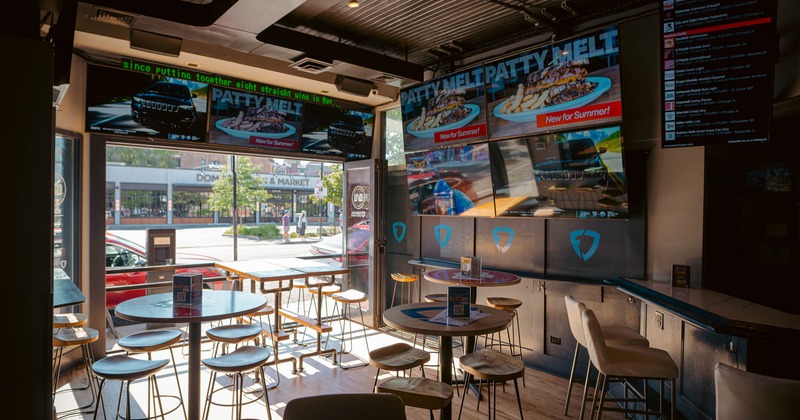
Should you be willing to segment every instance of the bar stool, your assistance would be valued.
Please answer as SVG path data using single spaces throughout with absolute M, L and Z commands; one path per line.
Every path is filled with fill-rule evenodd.
M 367 335 L 367 328 L 363 316 L 362 303 L 367 301 L 367 297 L 365 293 L 354 289 L 349 289 L 346 291 L 332 294 L 331 299 L 341 304 L 340 329 L 342 336 L 340 354 L 350 354 L 353 347 L 353 334 L 352 305 L 358 304 L 358 310 L 361 320 L 362 330 L 367 351 L 369 354 L 369 347 Z M 368 365 L 370 363 L 356 356 L 362 363 L 355 365 L 343 366 L 341 355 L 339 365 L 344 370 Z M 344 339 L 345 331 L 344 323 L 346 319 L 349 323 L 349 337 L 350 349 L 348 350 L 346 346 L 346 340 Z
M 123 382 L 120 392 L 115 418 L 123 417 L 120 412 L 122 400 L 122 387 L 126 388 L 126 409 L 124 418 L 131 420 L 130 387 L 132 381 L 148 378 L 148 386 L 147 419 L 153 418 L 157 416 L 150 416 L 150 399 L 151 395 L 154 408 L 157 400 L 162 419 L 165 417 L 158 389 L 156 374 L 160 371 L 169 363 L 169 359 L 157 360 L 144 360 L 122 355 L 113 355 L 100 360 L 92 364 L 92 372 L 101 379 L 98 394 L 98 405 L 102 404 L 102 390 L 106 380 L 117 380 Z M 97 418 L 98 407 L 95 407 L 94 418 Z M 105 418 L 105 407 L 103 403 L 104 413 Z
M 582 314 L 583 329 L 591 362 L 599 372 L 597 379 L 590 417 L 594 417 L 595 407 L 598 411 L 597 419 L 600 419 L 604 410 L 608 411 L 641 414 L 647 416 L 656 415 L 664 419 L 664 382 L 671 381 L 670 419 L 675 419 L 675 400 L 676 396 L 675 381 L 679 373 L 677 366 L 667 351 L 650 347 L 641 346 L 611 347 L 606 344 L 601 327 L 592 309 L 585 309 Z M 616 380 L 627 383 L 631 380 L 643 380 L 645 395 L 641 395 L 636 389 L 631 387 L 634 396 L 622 398 L 605 398 L 608 380 Z M 660 385 L 659 406 L 657 411 L 649 408 L 647 394 L 648 380 L 658 380 Z M 629 403 L 643 404 L 645 409 L 629 408 Z M 600 389 L 599 401 L 595 404 L 597 397 L 597 389 Z M 612 402 L 615 406 L 605 406 L 605 402 Z
M 416 407 L 430 410 L 430 419 L 434 420 L 433 410 L 440 410 L 448 405 L 451 401 L 453 397 L 453 390 L 452 386 L 432 379 L 421 377 L 396 377 L 386 380 L 377 386 L 376 392 L 381 393 L 389 393 L 399 396 L 403 401 L 406 406 Z
M 587 348 L 581 317 L 583 312 L 586 308 L 585 304 L 575 299 L 570 295 L 565 295 L 565 300 L 569 324 L 572 333 L 577 342 L 568 383 L 567 393 L 564 411 L 564 415 L 567 415 L 572 388 L 574 384 L 574 380 L 580 348 Z M 634 330 L 623 326 L 609 325 L 600 327 L 607 344 L 611 346 L 649 346 L 649 341 Z M 580 418 L 583 418 L 588 389 L 588 383 L 592 364 L 589 363 L 585 376 Z
M 206 332 L 207 337 L 214 342 L 212 356 L 216 357 L 221 346 L 222 348 L 222 355 L 226 354 L 228 345 L 233 345 L 237 347 L 241 344 L 250 341 L 256 341 L 262 334 L 262 327 L 259 325 L 243 324 L 232 324 L 209 328 Z
M 88 316 L 83 313 L 59 313 L 53 315 L 53 327 L 56 328 L 77 327 L 84 326 L 88 321 Z
M 399 371 L 405 371 L 417 367 L 421 367 L 430 360 L 430 354 L 426 351 L 418 349 L 406 343 L 396 343 L 373 350 L 369 352 L 369 364 L 377 368 L 373 389 L 373 392 L 377 386 L 378 380 L 381 370 L 396 372 L 399 377 Z M 422 377 L 424 377 L 424 369 L 422 372 Z
M 311 305 L 307 305 L 305 297 L 308 287 L 307 283 L 305 279 L 296 279 L 292 281 L 292 291 L 297 290 L 297 301 L 296 305 L 297 309 L 296 312 L 301 313 L 308 317 Z M 291 303 L 291 290 L 288 294 L 288 302 L 286 303 Z
M 508 342 L 502 342 L 501 333 L 497 332 L 497 339 L 496 341 L 493 333 L 485 338 L 491 340 L 491 344 L 487 345 L 485 340 L 485 347 L 492 347 L 499 344 L 501 353 L 504 343 L 509 347 L 511 356 L 518 357 L 523 360 L 522 354 L 521 333 L 519 322 L 519 318 L 517 309 L 522 305 L 522 301 L 517 299 L 504 297 L 489 297 L 487 300 L 487 306 L 498 309 L 513 312 L 512 321 L 506 330 L 507 334 Z M 523 375 L 523 387 L 526 387 L 525 378 Z
M 323 314 L 317 314 L 321 319 L 336 313 L 337 306 L 336 303 L 330 313 L 328 309 L 328 298 L 337 293 L 341 292 L 341 286 L 337 284 L 332 284 L 319 287 L 309 286 L 308 290 L 311 295 L 311 303 L 310 307 L 314 308 L 315 312 L 317 307 L 316 300 L 320 294 L 323 305 Z
M 401 284 L 400 304 L 409 303 L 413 302 L 413 286 L 419 279 L 419 275 L 414 273 L 391 273 L 391 278 L 395 281 L 394 285 L 390 307 L 394 306 L 395 298 L 398 284 Z M 406 294 L 406 289 L 408 289 L 408 301 L 405 300 Z
M 247 402 L 243 402 L 244 377 L 245 373 L 256 369 L 256 376 L 260 372 L 262 378 L 265 377 L 264 365 L 269 358 L 270 352 L 261 346 L 248 346 L 238 348 L 232 352 L 222 356 L 200 360 L 202 364 L 212 372 L 207 391 L 204 407 L 204 419 L 208 419 L 211 405 L 230 406 L 235 412 L 235 419 L 241 419 L 242 405 L 257 402 L 257 398 Z M 214 393 L 229 387 L 233 387 L 232 400 L 230 405 L 212 401 Z M 219 373 L 231 375 L 233 380 L 232 384 L 216 390 L 214 386 Z M 262 390 L 266 406 L 268 419 L 272 419 L 267 388 L 262 386 Z
M 508 354 L 489 348 L 485 348 L 460 357 L 459 363 L 465 374 L 465 384 L 469 382 L 472 377 L 487 381 L 487 394 L 489 418 L 492 418 L 492 400 L 494 399 L 494 415 L 496 418 L 497 408 L 497 396 L 496 391 L 497 383 L 513 380 L 521 419 L 523 418 L 523 413 L 517 379 L 524 376 L 525 365 L 521 360 Z M 459 420 L 468 391 L 463 394 L 459 412 Z M 492 388 L 494 388 L 494 398 L 492 396 Z M 478 408 L 479 410 L 480 399 L 478 399 Z
M 746 371 L 717 361 L 714 368 L 716 420 L 745 420 L 761 418 L 766 419 L 795 419 L 800 411 L 800 380 L 775 377 Z
M 53 344 L 56 354 L 53 360 L 53 375 L 52 379 L 53 399 L 53 403 L 55 406 L 55 400 L 64 349 L 71 346 L 80 346 L 82 363 L 85 371 L 88 384 L 84 387 L 74 388 L 69 391 L 78 391 L 91 390 L 92 400 L 87 404 L 61 414 L 74 414 L 78 412 L 86 414 L 83 410 L 88 409 L 93 405 L 96 392 L 95 381 L 90 371 L 90 367 L 94 362 L 94 356 L 90 345 L 99 339 L 99 333 L 96 329 L 85 327 L 62 327 L 54 330 L 53 340 Z
M 273 356 L 274 360 L 278 360 L 278 342 L 289 338 L 288 334 L 282 334 L 278 335 L 278 332 L 274 330 L 270 317 L 275 314 L 275 310 L 272 306 L 268 305 L 263 308 L 245 317 L 242 317 L 242 322 L 260 327 L 261 331 L 262 347 L 267 347 L 267 339 L 272 343 Z M 276 388 L 280 383 L 280 374 L 277 374 L 273 383 L 268 389 Z M 266 321 L 262 320 L 266 317 Z M 277 372 L 277 364 L 276 366 L 276 374 Z
M 184 418 L 186 418 L 186 410 L 183 403 L 183 399 L 179 376 L 175 360 L 172 346 L 181 340 L 182 332 L 177 330 L 153 330 L 132 334 L 121 338 L 117 343 L 120 348 L 127 351 L 128 355 L 132 353 L 147 353 L 148 360 L 152 360 L 152 352 L 167 349 L 169 350 L 175 378 L 178 390 L 178 396 L 167 396 L 178 399 L 178 404 L 175 409 L 168 411 L 165 415 L 170 413 L 175 410 L 180 406 L 183 410 Z

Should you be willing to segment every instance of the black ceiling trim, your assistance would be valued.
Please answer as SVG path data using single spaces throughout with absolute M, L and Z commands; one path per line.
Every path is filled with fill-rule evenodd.
M 303 52 L 309 55 L 330 58 L 351 64 L 417 81 L 423 81 L 424 67 L 413 63 L 371 51 L 285 28 L 273 25 L 260 32 L 256 37 L 261 42 Z
M 207 4 L 196 4 L 178 0 L 138 0 L 134 1 L 124 0 L 81 0 L 86 3 L 136 14 L 189 25 L 202 27 L 212 25 L 239 0 L 215 0 Z

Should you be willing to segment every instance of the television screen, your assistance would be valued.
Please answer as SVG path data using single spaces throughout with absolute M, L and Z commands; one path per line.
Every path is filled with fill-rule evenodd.
M 158 75 L 133 72 L 117 68 L 93 65 L 89 65 L 87 72 L 87 96 L 86 129 L 90 132 L 97 132 L 181 141 L 206 141 L 207 103 L 208 84 Z
M 621 122 L 622 116 L 619 59 L 619 40 L 617 26 L 612 26 L 603 30 L 553 43 L 484 64 L 489 139 L 516 137 L 553 131 L 562 131 L 598 125 Z
M 487 143 L 485 143 L 406 154 L 408 189 L 412 212 L 419 215 L 453 215 L 476 216 L 494 216 L 495 212 L 492 191 L 492 183 Z
M 296 152 L 300 150 L 301 125 L 303 106 L 302 102 L 250 92 L 213 87 L 211 97 L 209 143 L 235 145 Z
M 455 73 L 401 90 L 400 94 L 405 152 L 409 152 L 430 149 L 437 146 L 446 146 L 477 142 L 487 138 L 486 124 L 483 67 L 479 65 L 463 71 Z
M 610 219 L 628 219 L 628 205 L 626 175 L 624 169 L 621 127 L 612 126 L 494 142 L 490 143 L 491 164 L 497 216 L 518 216 L 552 218 Z
M 363 159 L 371 156 L 374 121 L 374 114 L 335 107 L 310 104 L 305 104 L 301 146 L 303 152 L 325 155 L 341 156 L 350 159 Z

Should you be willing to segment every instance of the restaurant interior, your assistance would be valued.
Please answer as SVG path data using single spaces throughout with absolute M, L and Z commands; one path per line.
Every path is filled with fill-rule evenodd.
M 13 0 L 2 4 L 0 43 L 8 56 L 0 74 L 13 101 L 3 101 L 3 120 L 12 157 L 3 169 L 10 186 L 5 263 L 20 270 L 20 279 L 8 279 L 7 337 L 12 339 L 4 400 L 25 418 L 151 418 L 416 419 L 543 418 L 789 419 L 800 413 L 800 367 L 792 362 L 800 337 L 800 312 L 792 291 L 800 264 L 800 163 L 795 125 L 800 112 L 800 10 L 792 0 L 759 0 L 731 3 L 696 0 L 361 0 L 160 0 Z M 110 269 L 104 253 L 108 216 L 107 148 L 112 146 L 258 157 L 341 165 L 342 253 L 335 259 L 311 255 L 237 257 L 187 264 L 175 260 L 175 228 L 148 224 L 147 263 Z M 107 276 L 145 272 L 150 283 L 112 291 L 147 290 L 109 310 Z M 370 237 L 356 251 L 350 246 L 365 230 Z

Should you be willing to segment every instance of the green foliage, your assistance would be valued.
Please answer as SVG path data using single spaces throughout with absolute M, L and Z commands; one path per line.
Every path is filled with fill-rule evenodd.
M 106 163 L 121 163 L 127 166 L 159 168 L 175 168 L 179 167 L 180 153 L 172 150 L 165 150 L 124 146 L 108 146 L 106 149 Z
M 337 206 L 342 206 L 343 171 L 341 165 L 335 164 L 331 166 L 331 172 L 327 175 L 323 177 L 323 185 L 327 190 L 327 195 L 321 200 L 323 204 L 332 203 Z M 319 204 L 320 200 L 314 195 L 310 195 L 310 201 L 315 204 Z
M 266 192 L 263 186 L 263 179 L 257 175 L 257 168 L 253 164 L 248 157 L 236 157 L 237 195 L 237 208 L 241 211 L 247 212 L 257 208 L 257 203 L 265 201 L 272 196 Z M 229 213 L 233 210 L 233 175 L 225 164 L 221 170 L 219 179 L 212 186 L 212 192 L 209 196 L 209 204 L 211 209 Z
M 276 224 L 263 224 L 252 226 L 244 225 L 237 225 L 237 234 L 244 236 L 254 236 L 260 239 L 275 239 L 282 238 L 282 233 Z M 226 234 L 232 234 L 232 228 L 230 228 L 225 231 Z

